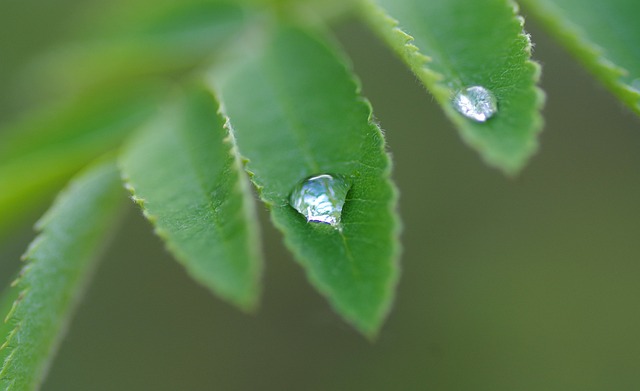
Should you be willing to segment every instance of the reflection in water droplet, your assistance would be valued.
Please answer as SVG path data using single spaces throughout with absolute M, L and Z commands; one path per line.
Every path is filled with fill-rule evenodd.
M 492 92 L 480 86 L 473 86 L 460 90 L 455 96 L 453 100 L 453 105 L 456 110 L 465 116 L 479 122 L 484 122 L 493 116 L 497 111 L 497 101 Z
M 634 79 L 631 83 L 631 87 L 635 89 L 639 94 L 640 92 L 640 78 L 636 78 L 638 79 Z
M 342 210 L 350 185 L 343 177 L 324 174 L 311 177 L 298 184 L 293 190 L 290 196 L 290 204 L 310 222 L 317 222 L 329 224 L 336 227 L 340 222 Z

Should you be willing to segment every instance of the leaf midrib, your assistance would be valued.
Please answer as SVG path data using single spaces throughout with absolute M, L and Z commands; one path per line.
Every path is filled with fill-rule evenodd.
M 278 102 L 283 102 L 280 106 L 283 110 L 286 117 L 290 119 L 291 127 L 288 127 L 301 148 L 307 155 L 306 159 L 314 173 L 321 174 L 320 169 L 311 151 L 310 146 L 306 143 L 301 135 L 305 133 L 302 130 L 304 127 L 298 119 L 297 111 L 292 109 L 292 105 L 286 94 L 281 86 L 285 85 L 284 79 L 280 75 L 277 59 L 269 55 L 266 59 L 267 66 L 266 69 L 268 73 L 275 81 L 272 85 L 275 94 L 278 98 Z M 355 267 L 356 263 L 351 250 L 348 239 L 342 230 L 338 231 L 343 243 L 346 257 L 350 264 L 354 277 L 361 279 L 361 273 Z M 283 206 L 285 208 L 291 208 L 286 202 Z
M 278 99 L 277 101 L 282 103 L 280 106 L 285 114 L 285 118 L 291 119 L 290 123 L 291 127 L 288 129 L 304 152 L 305 158 L 310 167 L 315 174 L 320 174 L 320 168 L 312 153 L 312 149 L 302 136 L 304 127 L 298 119 L 297 112 L 293 107 L 292 102 L 287 98 L 287 94 L 283 92 L 286 83 L 286 79 L 280 76 L 277 58 L 269 56 L 265 58 L 267 65 L 266 69 L 269 75 L 275 79 L 275 83 L 271 83 L 274 92 Z
M 191 167 L 194 174 L 189 176 L 194 177 L 198 192 L 201 199 L 205 201 L 206 208 L 210 213 L 211 224 L 220 238 L 224 239 L 228 238 L 222 233 L 221 221 L 213 206 L 216 204 L 216 200 L 212 198 L 207 190 L 206 181 L 198 165 L 194 160 L 194 154 L 190 153 L 188 147 L 189 143 L 186 134 L 181 130 L 176 132 L 180 142 L 178 147 L 184 151 L 183 156 L 187 156 L 186 162 Z M 232 254 L 227 240 L 221 240 L 223 250 L 227 257 Z M 176 251 L 182 252 L 175 247 Z M 182 253 L 182 257 L 186 257 Z

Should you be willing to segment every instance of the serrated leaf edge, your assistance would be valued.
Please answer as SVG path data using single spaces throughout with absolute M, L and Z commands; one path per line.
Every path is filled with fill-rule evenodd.
M 28 275 L 32 266 L 37 260 L 33 258 L 33 255 L 40 246 L 45 238 L 43 236 L 46 224 L 51 217 L 58 202 L 72 192 L 77 184 L 84 178 L 83 175 L 88 171 L 98 166 L 95 164 L 90 164 L 73 177 L 69 183 L 57 195 L 52 205 L 34 225 L 37 236 L 29 244 L 26 250 L 20 258 L 21 262 L 25 262 L 18 275 L 10 284 L 10 288 L 18 288 Z M 0 352 L 6 349 L 12 349 L 5 359 L 0 370 L 0 382 L 7 381 L 7 372 L 19 348 L 19 344 L 13 344 L 14 340 L 21 328 L 24 321 L 23 319 L 17 319 L 15 314 L 19 306 L 27 296 L 32 286 L 27 285 L 20 290 L 9 311 L 3 320 L 5 324 L 15 321 L 15 324 L 2 345 L 0 345 Z M 4 391 L 9 391 L 13 390 L 17 379 L 13 379 L 7 385 Z M 107 153 L 97 161 L 102 162 L 107 161 L 111 153 Z M 103 241 L 108 242 L 111 235 L 115 232 L 115 228 L 111 228 L 107 238 Z M 104 249 L 104 244 L 102 251 L 96 251 L 94 257 L 99 258 L 101 253 Z M 55 352 L 55 345 L 61 342 L 59 338 L 54 341 L 53 349 Z M 116 226 L 120 216 L 114 219 L 113 226 Z M 78 304 L 76 303 L 71 305 L 72 307 Z M 42 370 L 46 373 L 46 367 Z M 65 332 L 61 330 L 61 335 Z
M 9 311 L 4 319 L 4 323 L 15 322 L 14 328 L 9 332 L 6 340 L 0 347 L 0 353 L 5 349 L 12 349 L 5 359 L 0 370 L 0 381 L 6 381 L 7 377 L 7 372 L 13 359 L 19 348 L 18 344 L 13 344 L 15 338 L 23 324 L 23 320 L 15 318 L 15 314 L 20 304 L 24 299 L 30 290 L 30 286 L 25 286 L 20 290 Z M 42 236 L 45 224 L 48 219 L 53 208 L 50 208 L 34 225 L 37 235 L 35 239 L 29 244 L 27 249 L 20 259 L 24 262 L 29 262 L 24 265 L 16 279 L 11 282 L 11 287 L 17 287 L 25 280 L 33 261 L 31 257 L 41 244 L 44 238 Z M 53 204 L 54 205 L 61 199 L 65 198 L 70 192 L 77 180 L 75 178 L 66 188 L 59 192 Z M 13 389 L 16 379 L 14 379 L 6 386 L 5 391 L 9 391 Z
M 359 9 L 359 13 L 374 32 L 381 36 L 413 72 L 439 103 L 446 115 L 458 128 L 464 142 L 474 149 L 480 152 L 480 156 L 487 165 L 500 169 L 508 176 L 514 176 L 522 169 L 526 162 L 538 149 L 537 136 L 527 147 L 526 152 L 519 161 L 506 161 L 468 135 L 468 120 L 455 111 L 451 105 L 451 99 L 454 92 L 447 86 L 440 82 L 445 79 L 443 75 L 430 68 L 429 63 L 433 60 L 428 56 L 423 54 L 414 43 L 414 38 L 400 27 L 400 21 L 392 17 L 387 11 L 372 0 L 361 0 Z M 541 66 L 538 62 L 531 59 L 533 48 L 530 35 L 524 31 L 525 20 L 519 13 L 519 5 L 511 0 L 505 1 L 513 9 L 513 16 L 521 26 L 521 31 L 517 38 L 526 40 L 527 44 L 524 49 L 528 57 L 526 65 L 533 68 L 532 79 L 536 100 L 534 113 L 530 128 L 535 130 L 534 135 L 538 135 L 541 131 L 544 123 L 541 112 L 546 99 L 545 93 L 539 86 L 541 74 Z
M 616 64 L 606 56 L 606 50 L 588 38 L 588 34 L 578 25 L 569 19 L 564 17 L 565 12 L 553 4 L 548 3 L 542 4 L 534 0 L 523 0 L 526 8 L 532 11 L 537 19 L 543 22 L 558 40 L 598 79 L 616 95 L 619 99 L 633 110 L 636 114 L 640 115 L 640 92 L 620 78 L 629 74 L 628 70 Z
M 326 40 L 321 40 L 312 35 L 319 43 L 326 47 L 328 51 L 335 53 L 338 60 L 345 70 L 345 73 L 351 75 L 350 80 L 358 97 L 357 103 L 366 107 L 368 125 L 376 129 L 379 134 L 381 142 L 381 151 L 385 158 L 385 167 L 381 175 L 391 190 L 392 195 L 388 205 L 389 212 L 393 220 L 392 239 L 394 243 L 394 250 L 392 256 L 392 267 L 394 274 L 389 282 L 387 299 L 381 304 L 377 318 L 377 323 L 373 328 L 363 324 L 354 316 L 342 310 L 331 298 L 330 289 L 304 267 L 304 263 L 298 259 L 296 247 L 288 235 L 283 235 L 286 248 L 294 255 L 294 259 L 301 265 L 310 283 L 328 302 L 331 307 L 342 317 L 371 341 L 376 339 L 383 323 L 391 310 L 395 295 L 395 288 L 399 282 L 400 272 L 399 260 L 402 249 L 399 239 L 402 228 L 398 211 L 398 203 L 399 193 L 397 187 L 391 178 L 393 164 L 387 151 L 384 133 L 375 121 L 370 101 L 361 95 L 362 85 L 360 81 L 352 70 L 348 58 L 330 35 Z M 256 189 L 259 197 L 270 211 L 275 205 L 263 196 L 264 185 L 255 179 L 255 174 L 248 167 L 250 159 L 240 154 L 244 169 Z M 229 131 L 233 135 L 232 121 L 226 113 L 224 106 L 224 99 L 217 85 L 215 78 L 211 78 L 210 85 L 215 95 L 219 98 L 221 114 L 229 125 Z M 286 232 L 289 228 L 279 223 L 271 216 L 272 223 L 282 232 Z M 335 47 L 328 45 L 326 41 L 333 43 Z M 342 239 L 346 242 L 346 238 L 343 234 Z M 235 143 L 235 136 L 232 137 Z
M 159 227 L 157 223 L 159 217 L 149 212 L 146 206 L 146 199 L 138 196 L 135 187 L 123 166 L 122 159 L 118 160 L 118 165 L 123 186 L 130 193 L 130 198 L 140 209 L 143 215 L 152 225 L 154 234 L 161 239 L 165 247 L 179 262 L 193 279 L 209 289 L 213 290 L 216 295 L 227 300 L 244 312 L 249 313 L 255 312 L 259 304 L 259 298 L 260 286 L 257 287 L 255 295 L 244 300 L 234 297 L 221 290 L 218 286 L 205 281 L 194 272 L 186 261 L 187 257 L 171 240 L 169 232 Z M 234 139 L 229 130 L 225 121 L 224 127 L 227 131 L 227 135 L 222 142 L 228 146 L 228 153 L 233 159 L 239 181 L 235 183 L 233 191 L 242 194 L 244 200 L 242 210 L 246 221 L 255 220 L 255 204 L 251 196 L 250 188 L 246 182 Z M 254 256 L 261 260 L 259 249 L 260 237 L 257 224 L 248 224 L 249 239 L 255 252 Z M 262 272 L 262 261 L 251 264 L 256 269 L 251 271 L 259 285 L 259 277 Z M 220 116 L 220 105 L 217 112 Z

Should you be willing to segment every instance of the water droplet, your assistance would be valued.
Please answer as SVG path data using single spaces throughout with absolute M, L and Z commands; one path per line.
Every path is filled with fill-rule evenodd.
M 631 83 L 631 87 L 637 91 L 639 94 L 640 92 L 640 78 L 636 78 L 638 79 L 634 79 Z
M 333 175 L 323 174 L 308 178 L 299 183 L 293 190 L 289 199 L 291 206 L 306 218 L 308 222 L 318 222 L 338 226 L 340 222 L 342 210 L 348 192 L 351 184 L 341 176 Z
M 468 118 L 472 119 L 479 122 L 484 122 L 493 116 L 497 111 L 497 101 L 492 92 L 480 86 L 472 86 L 461 90 L 456 94 L 453 100 L 453 105 L 456 110 Z

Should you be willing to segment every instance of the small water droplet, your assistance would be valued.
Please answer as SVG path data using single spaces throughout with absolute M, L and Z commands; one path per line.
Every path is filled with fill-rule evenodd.
M 468 118 L 472 119 L 479 122 L 484 122 L 497 113 L 497 101 L 492 92 L 481 86 L 472 86 L 461 90 L 456 94 L 453 100 L 453 105 L 456 110 Z
M 342 177 L 337 175 L 322 174 L 310 177 L 299 183 L 293 190 L 290 195 L 289 201 L 291 205 L 295 209 L 306 218 L 308 222 L 318 222 L 338 226 L 340 222 L 342 210 L 348 192 L 350 187 L 350 183 Z

